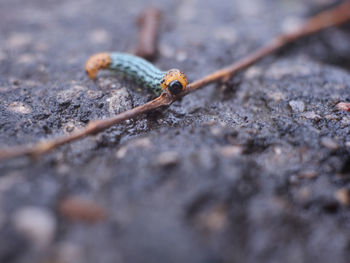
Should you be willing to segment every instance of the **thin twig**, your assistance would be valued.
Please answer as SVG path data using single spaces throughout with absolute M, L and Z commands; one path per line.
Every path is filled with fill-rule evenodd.
M 217 71 L 188 85 L 187 92 L 185 93 L 189 93 L 208 84 L 221 80 L 225 82 L 238 71 L 244 69 L 268 55 L 284 46 L 301 38 L 312 34 L 329 27 L 341 25 L 350 19 L 350 0 L 346 0 L 345 2 L 334 8 L 323 12 L 310 18 L 300 27 L 294 31 L 278 36 L 266 45 L 233 64 Z
M 143 105 L 134 108 L 107 119 L 92 121 L 84 128 L 76 131 L 71 134 L 54 139 L 40 142 L 32 146 L 20 146 L 8 149 L 0 150 L 0 160 L 22 156 L 38 156 L 62 145 L 102 131 L 110 127 L 127 119 L 133 118 L 154 109 L 171 105 L 175 100 L 211 83 L 219 81 L 226 81 L 238 71 L 246 68 L 268 55 L 286 45 L 301 38 L 312 34 L 329 27 L 334 26 L 338 26 L 350 20 L 350 0 L 348 0 L 335 8 L 325 11 L 311 18 L 295 31 L 278 36 L 268 44 L 233 64 L 217 71 L 189 84 L 185 92 L 179 96 L 173 97 L 166 92 L 162 93 L 159 97 Z
M 155 58 L 157 51 L 157 42 L 159 30 L 161 19 L 161 11 L 156 8 L 148 8 L 139 16 L 138 22 L 140 29 L 137 48 L 135 53 L 139 56 L 151 61 Z
M 167 93 L 162 93 L 159 97 L 142 105 L 121 113 L 110 118 L 105 119 L 101 120 L 92 121 L 84 128 L 80 129 L 73 133 L 68 135 L 59 137 L 55 139 L 43 141 L 31 146 L 19 146 L 7 149 L 0 150 L 0 160 L 4 159 L 13 158 L 20 156 L 26 156 L 36 157 L 53 149 L 64 144 L 68 143 L 102 131 L 116 124 L 128 119 L 133 118 L 139 115 L 162 106 L 170 105 L 173 101 L 171 96 Z
M 91 200 L 84 199 L 77 196 L 68 196 L 59 202 L 58 210 L 62 216 L 70 220 L 74 221 L 90 223 L 96 223 L 106 219 L 107 215 L 106 209 L 95 202 Z

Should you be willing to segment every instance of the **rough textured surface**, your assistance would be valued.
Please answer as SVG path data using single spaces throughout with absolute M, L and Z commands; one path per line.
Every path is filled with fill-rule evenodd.
M 350 41 L 349 24 L 339 29 L 330 29 L 294 44 L 237 75 L 228 84 L 226 90 L 211 86 L 185 97 L 168 108 L 113 127 L 102 133 L 62 147 L 38 160 L 18 159 L 0 163 L 0 262 L 72 262 L 76 263 L 105 262 L 347 262 L 350 255 L 349 190 L 350 157 L 350 114 L 336 109 L 337 102 L 349 100 L 350 80 Z M 136 46 L 137 32 L 136 17 L 146 5 L 145 1 L 81 0 L 72 1 L 34 0 L 5 0 L 0 3 L 0 147 L 14 146 L 68 133 L 94 119 L 103 118 L 141 104 L 152 98 L 152 94 L 115 74 L 105 73 L 95 82 L 88 79 L 83 70 L 84 61 L 93 53 L 107 50 L 130 51 Z M 160 36 L 160 55 L 155 64 L 163 69 L 180 68 L 193 80 L 230 63 L 269 40 L 273 36 L 298 22 L 298 18 L 315 13 L 331 1 L 259 0 L 214 1 L 192 0 L 175 2 L 159 0 L 154 3 L 165 11 Z M 102 207 L 107 217 L 95 223 L 73 221 L 60 212 L 60 201 L 71 196 L 80 197 Z

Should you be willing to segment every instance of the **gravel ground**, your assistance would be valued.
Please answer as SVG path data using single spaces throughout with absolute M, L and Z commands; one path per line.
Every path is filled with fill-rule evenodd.
M 349 191 L 350 157 L 350 114 L 336 109 L 336 103 L 349 100 L 350 78 L 350 25 L 334 28 L 295 43 L 238 74 L 224 88 L 213 85 L 189 95 L 165 109 L 156 111 L 113 127 L 104 132 L 62 147 L 36 160 L 21 158 L 0 163 L 0 262 L 66 263 L 167 262 L 347 262 L 350 255 Z M 1 0 L 0 9 L 0 147 L 15 146 L 69 133 L 95 119 L 105 118 L 144 103 L 154 97 L 150 92 L 113 73 L 102 73 L 97 81 L 88 80 L 83 69 L 84 61 L 93 53 L 108 50 L 132 52 L 136 46 L 138 30 L 136 20 L 141 11 L 150 4 L 145 1 L 81 0 Z M 301 18 L 321 10 L 332 3 L 326 0 L 280 0 L 218 1 L 202 0 L 162 1 L 151 2 L 164 11 L 159 42 L 159 57 L 154 63 L 162 69 L 179 68 L 193 80 L 231 63 L 269 40 L 280 32 L 299 23 Z

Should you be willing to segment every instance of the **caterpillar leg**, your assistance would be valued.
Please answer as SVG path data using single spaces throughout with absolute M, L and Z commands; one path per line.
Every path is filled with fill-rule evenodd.
M 95 54 L 88 59 L 85 65 L 85 70 L 90 78 L 93 79 L 95 79 L 100 69 L 105 69 L 109 67 L 112 62 L 112 60 L 110 54 L 111 53 L 105 52 L 101 53 L 99 53 Z

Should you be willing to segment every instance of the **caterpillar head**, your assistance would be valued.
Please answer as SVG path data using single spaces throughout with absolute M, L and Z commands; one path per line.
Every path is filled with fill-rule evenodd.
M 161 86 L 162 90 L 164 90 L 168 89 L 171 94 L 176 96 L 177 95 L 184 91 L 188 83 L 187 79 L 184 73 L 177 69 L 172 69 L 168 71 L 167 71 L 163 78 L 161 82 Z

